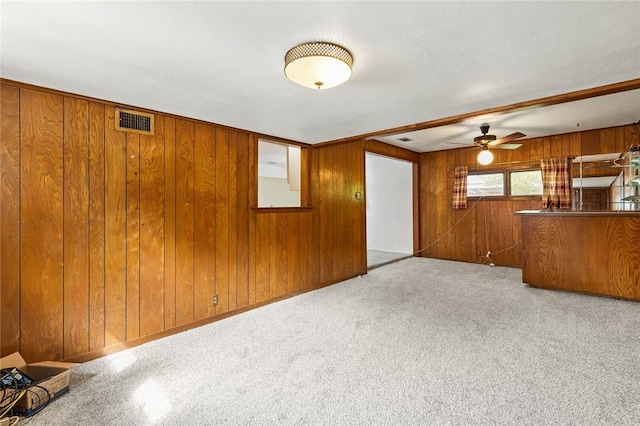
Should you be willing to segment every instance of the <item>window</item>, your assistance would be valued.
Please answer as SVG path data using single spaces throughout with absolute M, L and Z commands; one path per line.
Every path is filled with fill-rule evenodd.
M 258 207 L 301 207 L 301 150 L 300 146 L 271 142 L 260 139 L 258 143 Z
M 510 181 L 509 183 L 511 196 L 529 196 L 542 195 L 542 182 L 541 169 L 536 170 L 514 171 L 509 173 L 510 177 Z
M 504 172 L 494 172 L 492 173 L 476 173 L 468 175 L 467 186 L 467 196 L 470 197 L 505 196 Z
M 527 170 L 503 171 L 497 171 L 481 173 L 469 173 L 467 181 L 467 197 L 504 197 L 506 196 L 519 197 L 538 196 L 542 195 L 542 178 L 540 169 L 525 169 Z

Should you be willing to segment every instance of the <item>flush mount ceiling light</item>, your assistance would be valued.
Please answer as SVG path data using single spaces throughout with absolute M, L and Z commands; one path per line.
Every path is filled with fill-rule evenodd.
M 352 75 L 353 58 L 349 51 L 340 46 L 325 42 L 313 42 L 299 45 L 289 50 L 285 56 L 285 75 L 293 82 L 308 88 L 319 89 L 328 89 L 339 85 L 347 81 Z
M 485 145 L 482 149 L 478 155 L 477 159 L 478 163 L 482 165 L 486 165 L 490 164 L 493 160 L 494 158 L 493 154 L 489 151 L 488 147 Z

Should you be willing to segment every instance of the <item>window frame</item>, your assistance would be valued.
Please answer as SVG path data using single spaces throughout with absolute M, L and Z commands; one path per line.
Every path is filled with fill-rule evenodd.
M 508 175 L 508 195 L 510 199 L 523 198 L 529 199 L 535 197 L 542 197 L 542 193 L 543 189 L 541 185 L 540 194 L 523 194 L 513 195 L 511 189 L 512 185 L 511 178 L 513 173 L 519 173 L 537 171 L 541 173 L 541 167 L 530 167 L 522 169 L 512 169 L 507 171 Z
M 515 172 L 533 171 L 535 170 L 542 171 L 539 166 L 524 165 L 520 166 L 516 166 L 505 169 L 500 168 L 482 169 L 471 171 L 469 171 L 468 175 L 486 174 L 494 174 L 503 173 L 504 190 L 504 195 L 498 196 L 499 195 L 491 196 L 473 196 L 467 195 L 468 200 L 478 200 L 483 198 L 490 200 L 526 201 L 538 198 L 541 198 L 542 194 L 532 195 L 511 195 L 511 188 L 510 173 Z
M 310 204 L 310 176 L 309 171 L 310 163 L 310 146 L 306 144 L 272 137 L 265 137 L 254 135 L 251 142 L 252 147 L 249 151 L 250 163 L 252 170 L 251 174 L 253 177 L 250 181 L 250 208 L 255 213 L 294 212 L 304 212 L 313 210 Z M 285 146 L 292 146 L 300 148 L 300 206 L 258 206 L 259 192 L 259 141 Z
M 505 175 L 504 171 L 500 170 L 483 170 L 477 171 L 469 172 L 467 178 L 467 198 L 470 199 L 489 198 L 493 200 L 498 199 L 505 198 L 507 191 L 507 185 L 505 179 Z M 469 176 L 490 175 L 499 175 L 502 174 L 502 183 L 503 195 L 469 195 Z

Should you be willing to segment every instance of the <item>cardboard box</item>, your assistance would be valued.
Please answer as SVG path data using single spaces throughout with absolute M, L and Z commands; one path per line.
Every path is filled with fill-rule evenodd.
M 61 362 L 49 361 L 27 364 L 20 354 L 20 353 L 16 352 L 0 359 L 0 369 L 9 369 L 15 367 L 31 379 L 31 380 L 40 387 L 33 387 L 17 401 L 13 408 L 14 413 L 25 415 L 30 415 L 37 411 L 38 407 L 68 392 L 69 388 L 70 368 L 79 364 Z

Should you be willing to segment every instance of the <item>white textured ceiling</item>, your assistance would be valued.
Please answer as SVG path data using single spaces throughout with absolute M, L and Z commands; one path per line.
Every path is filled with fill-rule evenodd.
M 633 79 L 640 78 L 640 2 L 267 2 L 13 2 L 1 1 L 1 77 L 121 103 L 199 119 L 307 143 L 329 141 Z M 283 56 L 289 48 L 307 41 L 330 41 L 348 48 L 354 55 L 354 75 L 345 85 L 324 91 L 303 88 L 288 81 L 283 74 Z M 490 130 L 499 137 L 517 130 L 529 134 L 526 125 L 552 133 L 549 116 L 534 116 L 527 123 L 519 116 L 501 126 L 497 121 Z M 430 136 L 406 147 L 419 152 L 454 147 Z M 606 115 L 600 107 L 593 107 L 582 116 L 571 116 L 572 125 Z M 463 141 L 478 134 L 477 123 L 470 123 Z M 638 98 L 628 117 L 639 120 Z M 452 135 L 466 129 L 451 128 Z

